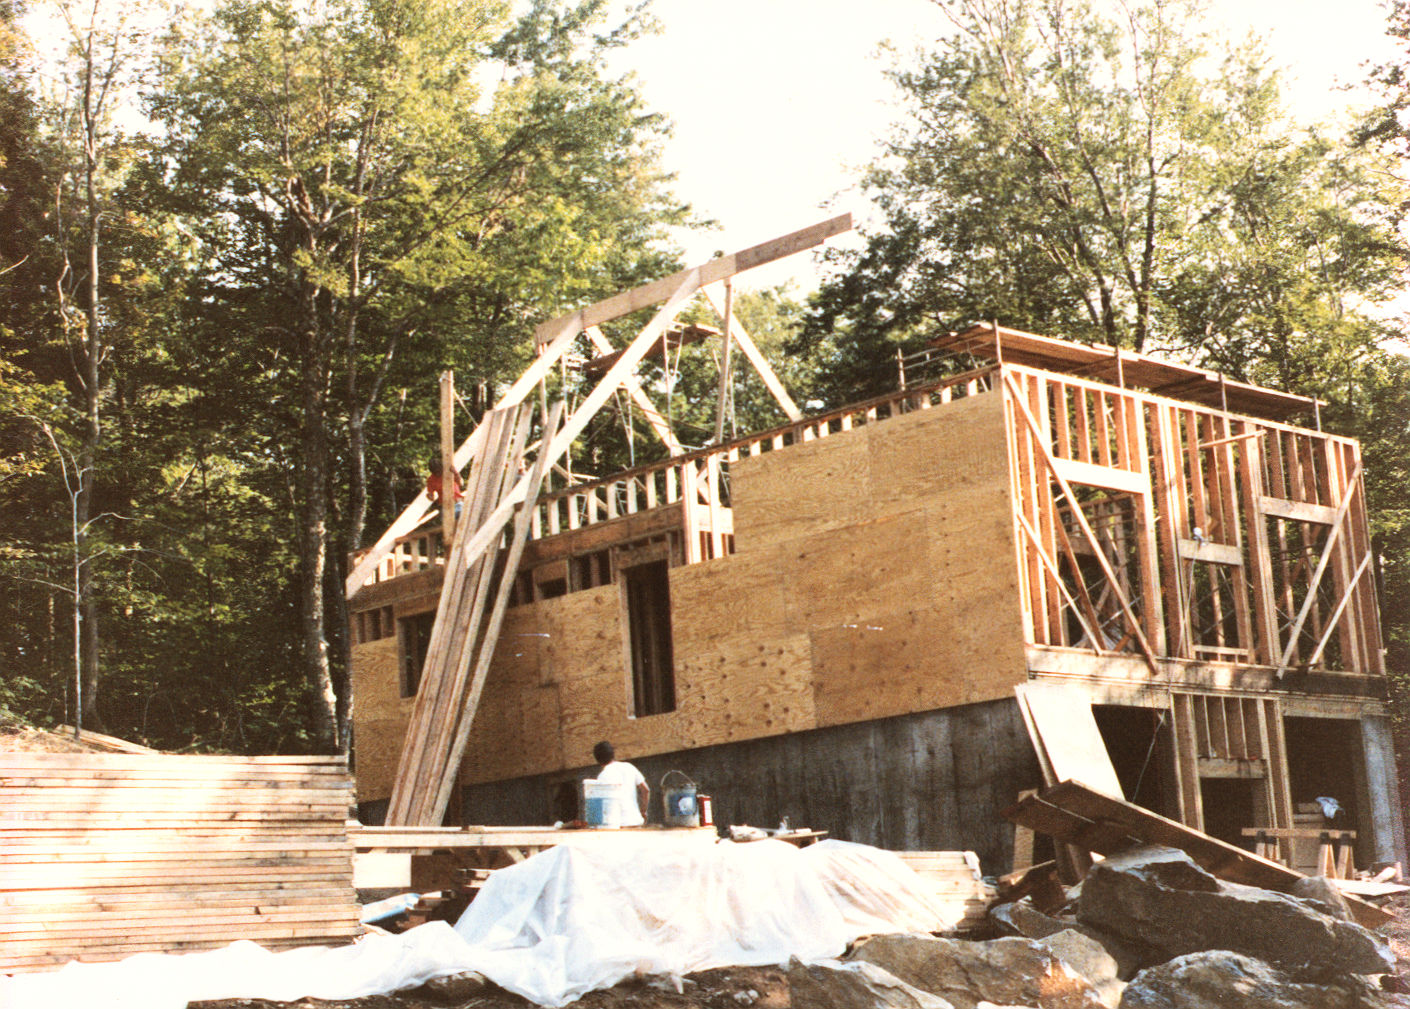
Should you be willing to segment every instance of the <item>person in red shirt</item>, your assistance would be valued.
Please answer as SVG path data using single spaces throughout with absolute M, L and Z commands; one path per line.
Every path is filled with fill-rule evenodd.
M 429 468 L 430 472 L 426 481 L 425 490 L 432 504 L 437 506 L 440 502 L 444 484 L 441 468 L 441 461 L 439 456 L 432 456 Z M 453 480 L 455 512 L 458 517 L 460 510 L 460 503 L 463 498 L 463 490 L 459 474 L 452 469 L 451 473 Z

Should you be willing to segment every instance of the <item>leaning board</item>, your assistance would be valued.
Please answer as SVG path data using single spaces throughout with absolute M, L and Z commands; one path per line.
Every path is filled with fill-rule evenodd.
M 114 960 L 139 952 L 178 952 L 219 947 L 244 938 L 272 948 L 345 942 L 362 933 L 351 870 L 353 850 L 346 827 L 353 787 L 343 759 L 332 757 L 257 757 L 102 754 L 0 753 L 0 972 L 50 969 L 72 960 Z

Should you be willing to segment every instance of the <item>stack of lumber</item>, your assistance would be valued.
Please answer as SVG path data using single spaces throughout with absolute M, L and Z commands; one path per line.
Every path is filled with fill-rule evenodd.
M 937 904 L 947 909 L 947 917 L 958 921 L 955 931 L 972 931 L 986 922 L 988 908 L 997 896 L 994 887 L 984 881 L 977 856 L 973 852 L 959 851 L 896 851 L 897 855 L 918 875 L 934 886 Z
M 146 951 L 168 952 L 215 948 L 245 938 L 275 949 L 348 940 L 362 933 L 351 871 L 353 848 L 346 831 L 353 786 L 343 759 L 331 757 L 249 757 L 112 754 L 0 753 L 0 972 L 48 969 L 72 960 L 111 960 Z
M 527 494 L 518 511 L 503 564 L 497 565 L 501 529 L 496 527 L 494 515 L 508 515 L 502 507 L 520 479 L 533 408 L 521 407 L 491 411 L 482 421 L 487 431 L 466 485 L 464 509 L 447 562 L 440 599 L 410 721 L 393 783 L 386 820 L 388 826 L 440 825 L 444 817 L 488 671 L 550 452 L 543 450 L 558 429 L 563 407 L 559 402 L 545 419 L 537 459 L 527 479 Z

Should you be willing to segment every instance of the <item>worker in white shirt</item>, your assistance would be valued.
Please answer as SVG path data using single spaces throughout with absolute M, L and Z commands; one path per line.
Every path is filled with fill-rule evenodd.
M 597 782 L 617 785 L 620 791 L 619 804 L 621 825 L 625 827 L 643 825 L 648 807 L 650 790 L 644 777 L 632 763 L 616 760 L 614 746 L 606 740 L 594 745 L 593 756 L 600 766 L 596 778 Z

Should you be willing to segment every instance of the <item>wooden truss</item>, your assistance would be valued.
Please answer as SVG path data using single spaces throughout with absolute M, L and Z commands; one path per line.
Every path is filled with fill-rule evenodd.
M 464 514 L 454 530 L 439 603 L 411 719 L 393 785 L 386 823 L 399 826 L 436 825 L 442 821 L 457 777 L 523 547 L 536 511 L 535 502 L 545 477 L 609 399 L 624 388 L 644 411 L 652 428 L 674 454 L 681 447 L 661 413 L 653 407 L 635 374 L 639 363 L 656 348 L 667 354 L 673 343 L 698 336 L 670 329 L 685 305 L 710 284 L 724 283 L 720 400 L 723 409 L 731 346 L 737 343 L 792 421 L 801 417 L 796 406 L 733 313 L 730 279 L 739 272 L 811 247 L 851 227 L 850 215 L 843 216 L 623 293 L 539 326 L 535 334 L 539 355 L 463 444 L 451 452 L 444 419 L 451 397 L 446 380 L 442 384 L 442 455 L 458 472 L 469 465 Z M 524 404 L 532 391 L 564 357 L 579 335 L 585 335 L 599 354 L 597 384 L 564 421 L 562 405 L 544 411 L 538 450 L 526 472 L 525 449 L 534 411 Z M 397 540 L 420 524 L 431 505 L 424 491 L 355 565 L 345 590 L 350 597 L 362 587 Z M 613 351 L 597 325 L 656 304 L 661 306 L 626 348 Z M 450 488 L 444 488 L 442 520 L 455 523 Z M 684 490 L 692 501 L 700 495 L 694 484 Z M 506 543 L 504 529 L 515 523 Z M 715 428 L 723 430 L 723 412 Z M 706 465 L 719 465 L 712 455 Z
M 556 461 L 618 388 L 625 388 L 644 410 L 666 445 L 679 444 L 664 426 L 664 418 L 650 405 L 635 376 L 635 369 L 690 298 L 716 284 L 723 284 L 742 272 L 813 247 L 852 228 L 851 214 L 844 214 L 815 225 L 630 290 L 537 326 L 534 339 L 540 354 L 495 404 L 495 409 L 509 409 L 522 403 L 569 351 L 580 334 L 587 334 L 599 353 L 611 352 L 600 332 L 592 333 L 599 324 L 665 302 L 664 306 L 616 360 L 566 422 L 563 431 L 550 448 Z M 360 558 L 347 577 L 344 591 L 351 598 L 368 580 L 398 539 L 415 530 L 430 509 L 430 499 L 423 491 Z M 791 421 L 802 415 L 737 319 L 727 318 L 725 332 L 756 369 Z M 484 425 L 480 426 L 453 452 L 455 471 L 463 472 L 484 448 Z M 506 509 L 523 500 L 523 489 L 517 486 Z

